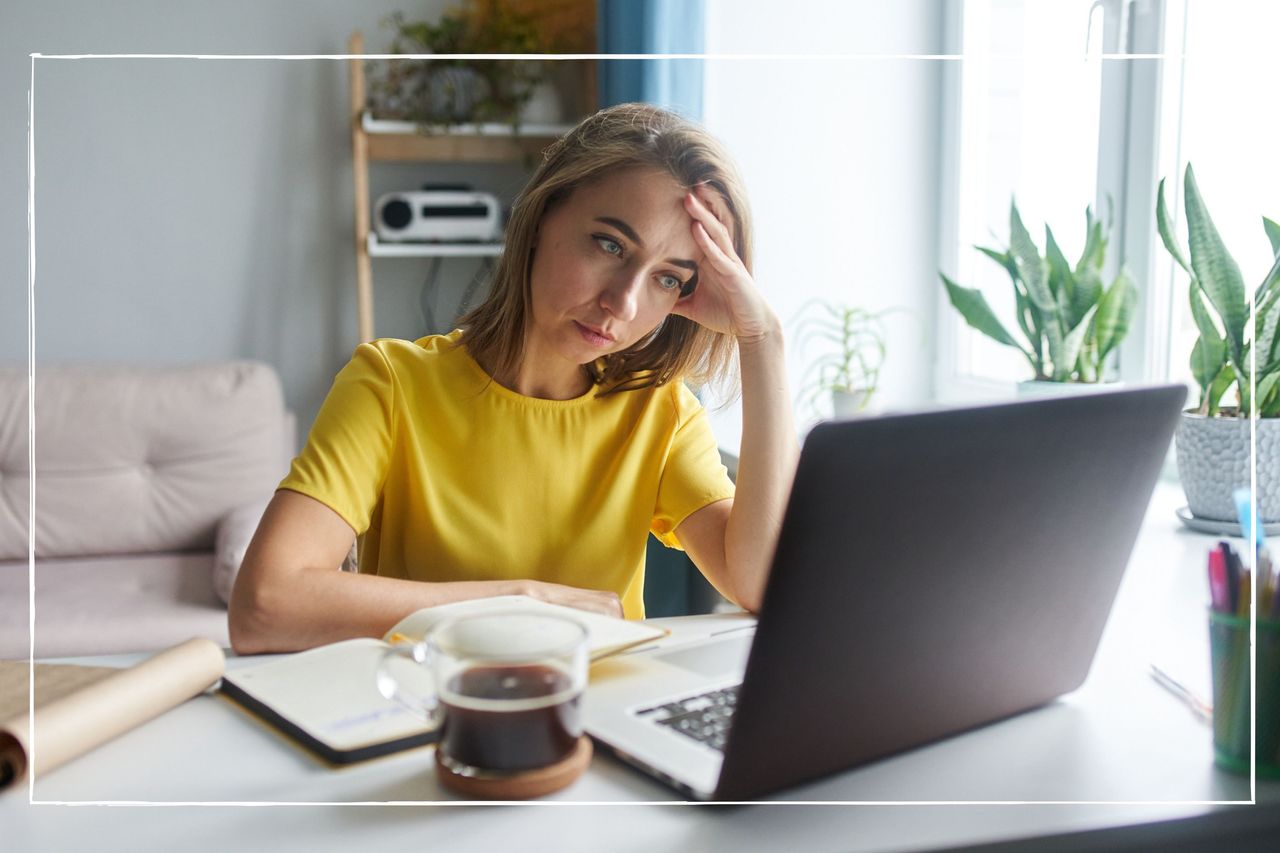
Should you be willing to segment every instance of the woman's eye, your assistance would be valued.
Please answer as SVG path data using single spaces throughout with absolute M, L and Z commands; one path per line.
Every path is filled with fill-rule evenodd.
M 602 236 L 593 237 L 598 245 L 607 253 L 617 256 L 622 254 L 622 247 L 620 243 L 610 238 Z
M 673 290 L 683 286 L 684 282 L 676 276 L 670 275 L 660 275 L 658 278 L 659 283 L 664 289 Z

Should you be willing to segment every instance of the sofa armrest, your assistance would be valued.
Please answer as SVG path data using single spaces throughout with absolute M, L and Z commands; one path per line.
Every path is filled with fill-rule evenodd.
M 218 523 L 215 536 L 215 557 L 213 569 L 213 584 L 215 592 L 224 603 L 229 603 L 236 576 L 239 571 L 249 544 L 265 511 L 268 502 L 264 500 L 241 505 L 224 516 Z
M 215 592 L 223 602 L 229 604 L 232 590 L 249 544 L 268 505 L 268 501 L 260 501 L 240 506 L 223 517 L 218 523 L 215 538 L 215 557 L 213 569 L 213 584 Z M 339 569 L 343 571 L 358 573 L 357 544 L 354 540 L 350 550 Z

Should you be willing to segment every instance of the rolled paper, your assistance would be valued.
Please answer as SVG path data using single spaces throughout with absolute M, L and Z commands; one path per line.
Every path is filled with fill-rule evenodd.
M 19 783 L 29 771 L 38 777 L 183 703 L 214 685 L 225 672 L 225 657 L 221 649 L 209 639 L 192 639 L 159 653 L 134 666 L 35 709 L 34 750 L 30 714 L 24 713 L 0 725 L 0 789 Z

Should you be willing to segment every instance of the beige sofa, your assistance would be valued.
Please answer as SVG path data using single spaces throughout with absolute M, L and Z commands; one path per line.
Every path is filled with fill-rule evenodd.
M 250 361 L 166 368 L 37 367 L 35 381 L 35 655 L 39 658 L 156 650 L 198 635 L 228 646 L 226 603 L 243 551 L 277 483 L 287 471 L 294 444 L 293 420 L 285 409 L 278 377 L 270 367 Z M 0 368 L 0 658 L 26 658 L 30 647 L 28 551 L 29 508 L 28 381 L 26 368 Z

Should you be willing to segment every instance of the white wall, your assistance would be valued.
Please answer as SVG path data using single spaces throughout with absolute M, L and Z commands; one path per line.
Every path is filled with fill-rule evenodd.
M 709 60 L 703 120 L 727 144 L 743 170 L 750 191 L 756 226 L 756 279 L 788 328 L 802 304 L 817 296 L 875 310 L 892 307 L 905 309 L 886 318 L 889 334 L 879 407 L 904 409 L 931 399 L 934 306 L 941 289 L 936 270 L 942 64 L 935 60 L 878 58 L 890 54 L 934 54 L 942 52 L 943 2 L 938 0 L 823 2 L 816 0 L 708 0 L 707 52 L 723 54 L 853 54 L 854 58 Z M 736 446 L 739 415 L 735 407 L 712 416 L 724 445 Z M 789 377 L 796 394 L 805 362 L 790 334 Z

